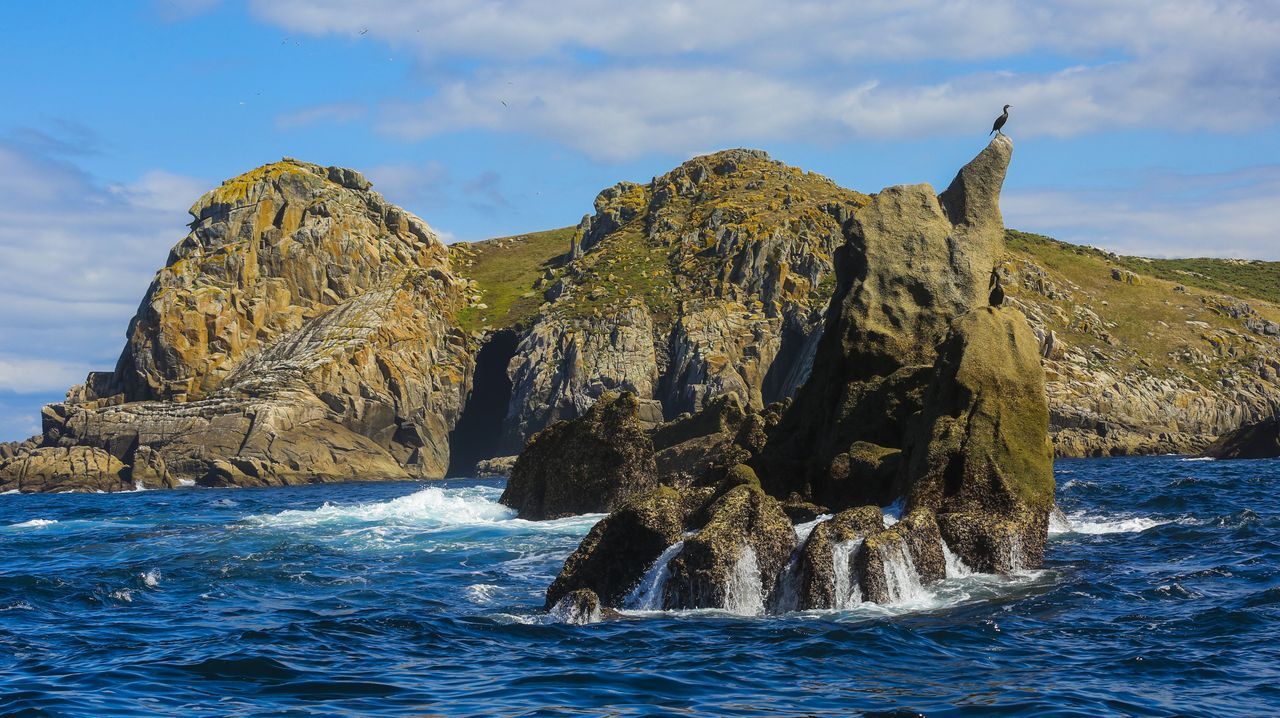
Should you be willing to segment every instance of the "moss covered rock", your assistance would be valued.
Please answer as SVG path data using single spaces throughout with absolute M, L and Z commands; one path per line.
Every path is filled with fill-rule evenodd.
M 909 436 L 905 449 L 907 473 L 910 478 L 909 506 L 932 509 L 942 517 L 948 514 L 966 514 L 969 520 L 942 520 L 943 527 L 1014 521 L 1025 523 L 1028 530 L 1017 532 L 1025 538 L 1021 551 L 1027 566 L 1038 565 L 1043 554 L 1045 520 L 1054 500 L 1051 445 L 1048 435 L 1048 408 L 1037 342 L 1021 312 L 1008 308 L 984 307 L 958 318 L 940 349 L 935 375 L 925 397 L 925 408 L 916 431 Z M 953 536 L 947 528 L 943 532 L 965 562 L 974 567 L 998 564 L 997 558 L 979 552 L 984 543 Z M 994 527 L 986 533 L 1000 534 Z
M 656 486 L 658 479 L 652 443 L 639 421 L 639 404 L 634 394 L 606 394 L 584 415 L 576 419 L 555 424 L 536 435 L 517 458 L 501 499 L 502 503 L 518 510 L 520 518 L 539 520 L 586 513 L 607 512 L 623 504 L 626 500 Z
M 668 487 L 660 487 L 634 498 L 595 525 L 574 552 L 566 561 L 562 570 L 547 591 L 546 608 L 551 609 L 565 596 L 580 589 L 590 589 L 605 606 L 618 607 L 643 576 L 648 567 L 659 557 L 666 548 L 680 540 L 687 518 L 706 495 L 681 491 Z
M 732 601 L 756 601 L 762 611 L 796 544 L 794 528 L 778 501 L 752 485 L 739 485 L 729 490 L 707 509 L 708 521 L 695 535 L 686 539 L 682 550 L 670 563 L 670 578 L 666 586 L 665 605 L 670 608 L 732 607 Z

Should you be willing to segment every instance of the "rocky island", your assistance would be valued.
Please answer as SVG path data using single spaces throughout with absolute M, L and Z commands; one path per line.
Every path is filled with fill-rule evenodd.
M 195 202 L 190 232 L 173 248 L 131 322 L 115 371 L 94 373 L 43 412 L 41 435 L 0 446 L 0 491 L 101 491 L 186 485 L 249 486 L 326 481 L 429 478 L 508 471 L 529 439 L 557 422 L 582 417 L 604 396 L 632 395 L 637 430 L 654 443 L 655 474 L 695 480 L 727 435 L 762 421 L 784 422 L 786 430 L 754 433 L 781 469 L 750 462 L 766 482 L 791 472 L 802 478 L 770 489 L 825 496 L 831 462 L 861 467 L 901 461 L 898 423 L 851 448 L 808 435 L 836 413 L 837 374 L 883 385 L 882 396 L 924 394 L 928 365 L 954 319 L 999 283 L 1002 309 L 1025 314 L 1045 376 L 1053 452 L 1062 456 L 1203 451 L 1221 434 L 1272 415 L 1280 402 L 1280 315 L 1276 263 L 1129 258 L 994 227 L 981 262 L 961 303 L 950 286 L 917 288 L 914 303 L 952 302 L 945 313 L 879 317 L 872 310 L 897 279 L 862 287 L 847 310 L 840 278 L 869 270 L 840 263 L 865 262 L 888 276 L 928 271 L 942 257 L 884 254 L 864 238 L 924 220 L 898 187 L 868 196 L 750 150 L 727 150 L 691 160 L 645 184 L 620 183 L 599 193 L 592 214 L 563 229 L 446 247 L 416 216 L 385 201 L 358 172 L 285 159 L 229 180 Z M 866 347 L 823 366 L 818 355 L 835 312 L 846 312 Z M 811 408 L 808 413 L 782 411 L 786 399 Z M 905 407 L 882 409 L 897 422 Z

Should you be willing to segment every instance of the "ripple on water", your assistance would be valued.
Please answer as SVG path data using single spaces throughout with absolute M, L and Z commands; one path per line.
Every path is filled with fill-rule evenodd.
M 1059 462 L 1059 505 L 1044 569 L 1006 577 L 955 572 L 897 605 L 854 604 L 842 611 L 736 616 L 721 610 L 632 612 L 588 626 L 558 624 L 541 611 L 547 585 L 599 516 L 527 523 L 497 503 L 501 481 L 329 485 L 248 490 L 150 491 L 131 495 L 3 496 L 0 505 L 0 711 L 83 715 L 128 714 L 142 705 L 152 714 L 529 715 L 542 707 L 555 714 L 821 714 L 1204 715 L 1262 713 L 1280 697 L 1273 647 L 1280 639 L 1279 462 L 1192 462 L 1160 457 Z

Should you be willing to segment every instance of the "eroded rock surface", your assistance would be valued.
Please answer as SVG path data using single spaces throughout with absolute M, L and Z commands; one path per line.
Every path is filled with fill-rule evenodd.
M 450 273 L 446 248 L 424 222 L 382 199 L 357 172 L 285 159 L 232 179 L 202 197 L 192 208 L 192 232 L 174 247 L 130 324 L 127 344 L 114 373 L 95 373 L 44 412 L 42 445 L 96 447 L 129 464 L 145 448 L 133 469 L 153 481 L 225 486 L 443 476 L 448 460 L 448 433 L 460 414 L 474 363 L 472 341 L 454 326 L 463 284 Z

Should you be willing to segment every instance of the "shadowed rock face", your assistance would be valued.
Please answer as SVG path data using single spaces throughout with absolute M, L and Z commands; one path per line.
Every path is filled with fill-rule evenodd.
M 209 485 L 262 485 L 316 481 L 442 477 L 448 462 L 448 434 L 460 413 L 473 367 L 471 340 L 456 329 L 453 315 L 461 299 L 462 284 L 449 273 L 446 249 L 422 221 L 383 200 L 357 172 L 283 160 L 225 182 L 192 206 L 192 232 L 174 247 L 130 325 L 127 344 L 114 374 L 96 374 L 69 392 L 67 402 L 45 407 L 43 445 L 97 447 L 128 464 L 140 446 L 148 449 L 147 464 L 163 461 L 168 477 Z
M 1220 438 L 1205 451 L 1206 456 L 1223 459 L 1255 459 L 1280 457 L 1280 414 L 1243 427 Z
M 653 444 L 639 422 L 639 403 L 633 394 L 606 394 L 581 417 L 572 421 L 559 422 L 535 435 L 516 461 L 501 499 L 502 503 L 518 510 L 520 518 L 537 520 L 613 510 L 630 498 L 658 486 Z
M 886 501 L 876 482 L 849 477 L 838 457 L 858 442 L 900 449 L 908 418 L 921 409 L 922 392 L 939 346 L 955 318 L 988 301 L 991 272 L 1003 246 L 1003 222 L 998 208 L 999 191 L 1012 155 L 1012 141 L 999 137 L 959 172 L 949 188 L 938 197 L 927 184 L 886 188 L 853 216 L 847 228 L 848 240 L 836 255 L 837 287 L 811 375 L 767 447 L 760 468 L 783 482 L 772 490 L 827 495 L 834 480 L 848 506 Z

